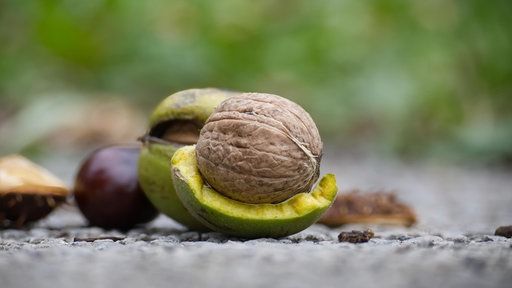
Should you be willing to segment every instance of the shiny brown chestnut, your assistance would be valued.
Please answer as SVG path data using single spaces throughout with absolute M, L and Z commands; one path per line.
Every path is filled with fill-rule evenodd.
M 137 169 L 137 163 L 141 147 L 133 146 L 106 146 L 93 151 L 83 162 L 76 176 L 73 193 L 77 204 L 82 213 L 91 225 L 97 226 L 107 229 L 120 229 L 124 230 L 132 228 L 136 225 L 146 223 L 152 220 L 158 215 L 158 211 L 149 201 L 139 185 Z

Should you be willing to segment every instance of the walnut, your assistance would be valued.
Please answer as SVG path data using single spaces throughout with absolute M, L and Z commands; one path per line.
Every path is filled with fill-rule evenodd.
M 242 202 L 256 204 L 281 202 L 301 192 L 309 192 L 319 176 L 319 169 L 322 152 L 322 144 L 318 130 L 310 115 L 299 105 L 285 98 L 273 94 L 253 93 L 244 93 L 225 100 L 219 105 L 201 130 L 197 146 L 196 153 L 199 170 L 209 185 L 223 195 Z

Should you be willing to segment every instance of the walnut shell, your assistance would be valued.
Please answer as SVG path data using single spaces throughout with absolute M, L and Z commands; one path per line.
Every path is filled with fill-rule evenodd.
M 209 118 L 201 131 L 196 150 L 197 161 L 199 170 L 209 185 L 222 194 L 235 200 L 247 203 L 276 203 L 281 202 L 301 192 L 309 192 L 319 176 L 319 169 L 322 152 L 322 144 L 318 130 L 310 115 L 299 105 L 285 98 L 273 94 L 253 93 L 243 93 L 223 101 Z

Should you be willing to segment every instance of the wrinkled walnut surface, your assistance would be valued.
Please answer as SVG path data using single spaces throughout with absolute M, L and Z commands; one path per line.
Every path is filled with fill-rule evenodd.
M 285 98 L 276 95 L 257 93 L 244 93 L 223 101 L 211 116 L 201 131 L 197 147 L 198 168 L 208 183 L 219 192 L 233 199 L 247 203 L 275 203 L 283 201 L 298 193 L 309 192 L 319 176 L 319 167 L 322 150 L 322 143 L 316 126 L 309 114 L 297 104 Z

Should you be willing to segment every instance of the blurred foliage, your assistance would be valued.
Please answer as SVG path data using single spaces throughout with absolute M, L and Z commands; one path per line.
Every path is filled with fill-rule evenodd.
M 68 92 L 94 98 L 109 93 L 132 101 L 147 112 L 165 96 L 182 89 L 197 87 L 218 87 L 236 90 L 274 93 L 292 99 L 306 108 L 317 122 L 325 140 L 347 149 L 355 148 L 405 156 L 422 156 L 480 161 L 512 161 L 512 30 L 511 25 L 512 1 L 442 0 L 418 0 L 414 1 L 382 0 L 252 1 L 164 0 L 95 0 L 83 1 L 61 0 L 32 1 L 0 0 L 0 114 L 0 122 L 12 112 L 45 95 Z

